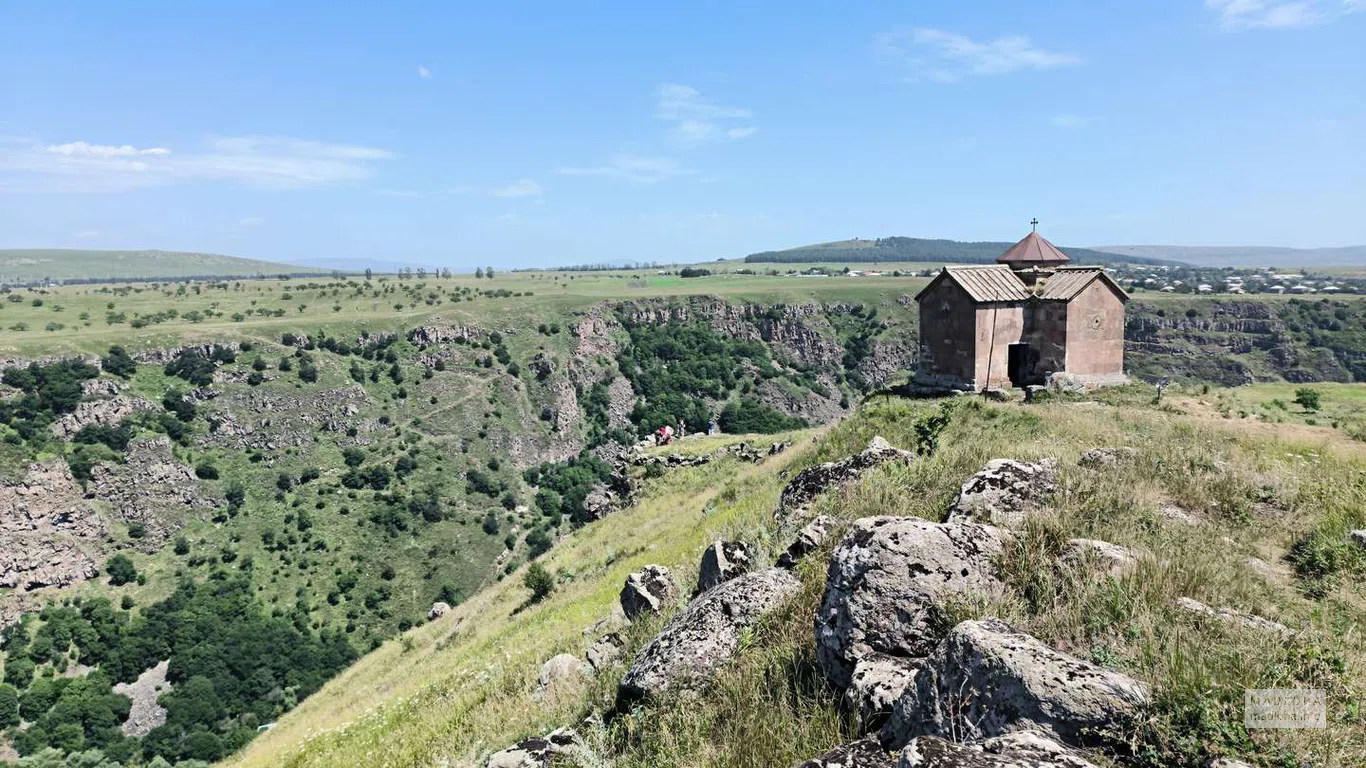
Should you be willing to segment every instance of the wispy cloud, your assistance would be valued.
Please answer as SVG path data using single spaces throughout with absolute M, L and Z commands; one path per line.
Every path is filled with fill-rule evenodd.
M 1311 26 L 1327 21 L 1331 14 L 1325 6 L 1315 0 L 1205 0 L 1206 7 L 1217 14 L 1220 26 L 1227 31 L 1235 31 L 1251 29 L 1284 29 Z M 1351 5 L 1350 0 L 1343 7 L 1350 11 Z
M 617 153 L 610 156 L 606 164 L 589 167 L 563 167 L 556 170 L 559 174 L 575 176 L 598 176 L 639 183 L 655 183 L 682 176 L 695 176 L 697 171 L 683 167 L 676 159 L 659 156 L 646 156 L 623 153 Z
M 686 144 L 697 144 L 712 141 L 744 139 L 755 134 L 758 129 L 751 122 L 755 116 L 750 109 L 720 105 L 707 99 L 696 89 L 690 86 L 678 84 L 662 84 L 658 91 L 654 117 L 670 124 L 670 138 Z
M 73 234 L 73 238 L 83 240 L 96 238 L 101 235 L 101 231 L 93 229 L 79 230 Z
M 542 187 L 532 179 L 521 179 L 508 185 L 496 188 L 491 191 L 492 196 L 502 198 L 523 198 L 540 197 L 543 193 Z
M 914 81 L 928 80 L 947 83 L 957 82 L 965 77 L 1000 75 L 1023 70 L 1041 71 L 1081 65 L 1082 59 L 1078 55 L 1050 51 L 1034 46 L 1026 36 L 1008 35 L 986 42 L 979 42 L 963 35 L 930 28 L 917 28 L 880 34 L 874 38 L 874 48 L 881 56 L 908 69 L 907 79 Z
M 249 216 L 238 219 L 237 226 L 244 228 L 255 228 L 261 226 L 267 222 L 265 218 L 257 216 Z
M 432 70 L 424 66 L 420 65 L 417 68 L 417 73 L 420 78 L 425 79 L 430 79 L 434 76 Z
M 292 137 L 213 137 L 194 151 L 182 152 L 160 146 L 104 145 L 81 141 L 58 144 L 35 142 L 11 142 L 0 144 L 0 186 L 12 190 L 58 192 L 115 192 L 138 188 L 196 182 L 226 182 L 258 187 L 287 188 L 332 186 L 364 180 L 372 174 L 372 163 L 394 157 L 392 152 L 379 148 L 296 139 Z
M 1050 123 L 1053 127 L 1065 129 L 1070 128 L 1076 128 L 1085 125 L 1094 121 L 1094 118 L 1075 114 L 1064 113 L 1055 116 L 1051 118 Z

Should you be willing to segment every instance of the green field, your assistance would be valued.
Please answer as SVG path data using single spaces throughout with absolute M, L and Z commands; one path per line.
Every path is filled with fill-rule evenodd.
M 0 249 L 0 283 L 51 280 L 127 279 L 248 276 L 264 274 L 326 273 L 319 269 L 245 258 L 202 253 L 149 250 L 118 251 L 65 249 Z

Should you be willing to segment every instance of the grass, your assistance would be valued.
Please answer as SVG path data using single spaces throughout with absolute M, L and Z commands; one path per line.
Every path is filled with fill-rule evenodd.
M 1305 533 L 1362 521 L 1366 484 L 1349 480 L 1366 469 L 1360 456 L 1182 413 L 1174 407 L 1147 407 L 1137 392 L 1114 396 L 1123 404 L 1055 402 L 1034 406 L 956 403 L 933 455 L 908 466 L 882 467 L 844 493 L 824 496 L 815 509 L 846 522 L 863 515 L 894 514 L 939 519 L 961 482 L 993 456 L 1060 459 L 1059 492 L 1052 505 L 1021 530 L 1000 565 L 1011 591 L 998 602 L 954 607 L 960 618 L 996 614 L 1064 650 L 1128 672 L 1154 686 L 1156 704 L 1146 720 L 1124 736 L 1134 744 L 1133 764 L 1195 766 L 1216 755 L 1243 755 L 1262 765 L 1352 766 L 1366 763 L 1366 733 L 1357 704 L 1366 674 L 1360 577 L 1352 574 L 1316 594 L 1279 562 Z M 374 766 L 475 765 L 490 751 L 559 726 L 579 724 L 598 759 L 622 766 L 788 766 L 854 736 L 815 667 L 810 620 L 823 588 L 824 558 L 818 553 L 801 566 L 803 593 L 774 613 L 749 637 L 736 661 L 702 694 L 675 693 L 603 725 L 587 718 L 608 709 L 619 670 L 540 699 L 533 685 L 540 663 L 557 652 L 581 653 L 587 628 L 610 613 L 625 574 L 651 561 L 672 566 L 688 594 L 701 550 L 715 537 L 746 539 L 770 557 L 788 543 L 771 513 L 787 473 L 810 463 L 843 457 L 879 433 L 899 445 L 915 445 L 917 425 L 942 404 L 875 398 L 830 432 L 755 466 L 726 461 L 675 471 L 649 483 L 641 504 L 591 525 L 556 546 L 544 561 L 559 577 L 559 589 L 544 602 L 514 615 L 527 594 L 519 579 L 509 579 L 480 594 L 448 616 L 384 645 L 293 711 L 229 764 L 245 766 L 323 766 L 358 760 Z M 1321 731 L 1248 731 L 1241 727 L 1242 690 L 1248 687 L 1319 687 L 1329 691 L 1329 727 Z M 1053 558 L 1062 542 L 1076 536 L 1104 539 L 1142 552 L 1138 572 L 1120 580 L 1096 580 L 1058 571 Z M 1171 604 L 1179 596 L 1281 620 L 1300 634 L 1289 641 L 1185 615 Z M 1082 451 L 1105 444 L 1136 447 L 1137 461 L 1096 472 L 1075 466 Z M 1160 503 L 1176 503 L 1208 522 L 1193 528 L 1158 514 Z M 1246 560 L 1255 555 L 1283 572 L 1269 580 L 1249 571 Z M 629 650 L 637 649 L 658 627 L 658 621 L 630 629 Z
M 160 277 L 224 276 L 265 274 L 325 272 L 315 268 L 214 254 L 149 250 L 134 251 L 64 249 L 0 249 L 0 281 L 20 281 L 103 278 L 130 279 Z

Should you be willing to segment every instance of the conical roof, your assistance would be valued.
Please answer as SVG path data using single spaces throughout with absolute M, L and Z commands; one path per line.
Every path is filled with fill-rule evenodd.
M 1070 258 L 1050 242 L 1036 232 L 1032 232 L 1010 248 L 997 259 L 998 263 L 1014 265 L 1033 266 L 1057 266 L 1068 262 Z

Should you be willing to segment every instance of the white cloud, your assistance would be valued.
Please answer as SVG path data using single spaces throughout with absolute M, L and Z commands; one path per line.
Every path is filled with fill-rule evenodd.
M 101 233 L 99 230 L 91 229 L 81 230 L 74 233 L 73 236 L 76 239 L 92 239 L 98 237 Z
M 31 141 L 0 143 L 0 184 L 9 189 L 33 191 L 106 192 L 193 182 L 227 182 L 259 187 L 286 188 L 330 186 L 363 180 L 372 174 L 371 163 L 394 157 L 388 150 L 355 145 L 337 144 L 292 138 L 248 136 L 211 138 L 195 151 L 181 152 L 158 146 L 141 148 L 130 145 L 103 145 L 80 141 L 54 145 Z
M 1218 15 L 1221 27 L 1230 31 L 1253 29 L 1281 29 L 1311 26 L 1326 21 L 1330 15 L 1317 0 L 1205 0 L 1206 7 Z M 1353 0 L 1346 0 L 1344 7 L 1347 12 L 1351 10 Z
M 750 122 L 754 116 L 750 109 L 719 105 L 703 97 L 698 90 L 690 86 L 678 84 L 662 84 L 658 91 L 654 118 L 671 123 L 670 136 L 677 141 L 687 144 L 696 144 L 718 140 L 735 140 L 752 136 L 757 130 Z
M 1054 52 L 1035 47 L 1027 37 L 1015 35 L 1003 36 L 988 42 L 979 42 L 958 34 L 930 28 L 919 28 L 880 34 L 874 40 L 875 51 L 909 69 L 908 79 L 913 81 L 926 80 L 949 83 L 958 81 L 967 76 L 999 75 L 1024 70 L 1040 71 L 1080 65 L 1083 60 L 1075 54 Z
M 253 228 L 261 226 L 266 222 L 265 218 L 257 216 L 248 216 L 238 220 L 237 225 L 242 228 Z
M 1094 121 L 1094 118 L 1073 114 L 1064 113 L 1055 116 L 1051 118 L 1050 123 L 1053 127 L 1060 128 L 1075 128 L 1085 125 Z
M 433 76 L 433 72 L 427 67 L 419 65 L 417 68 L 417 73 L 420 78 L 425 79 L 431 79 Z
M 696 175 L 697 171 L 683 167 L 676 159 L 658 156 L 644 156 L 625 153 L 617 153 L 609 157 L 607 164 L 593 167 L 564 167 L 557 169 L 557 173 L 576 176 L 599 176 L 638 183 L 654 183 L 682 176 Z
M 507 198 L 519 198 L 538 197 L 543 194 L 543 189 L 532 179 L 522 179 L 508 185 L 493 189 L 491 193 L 494 197 Z

